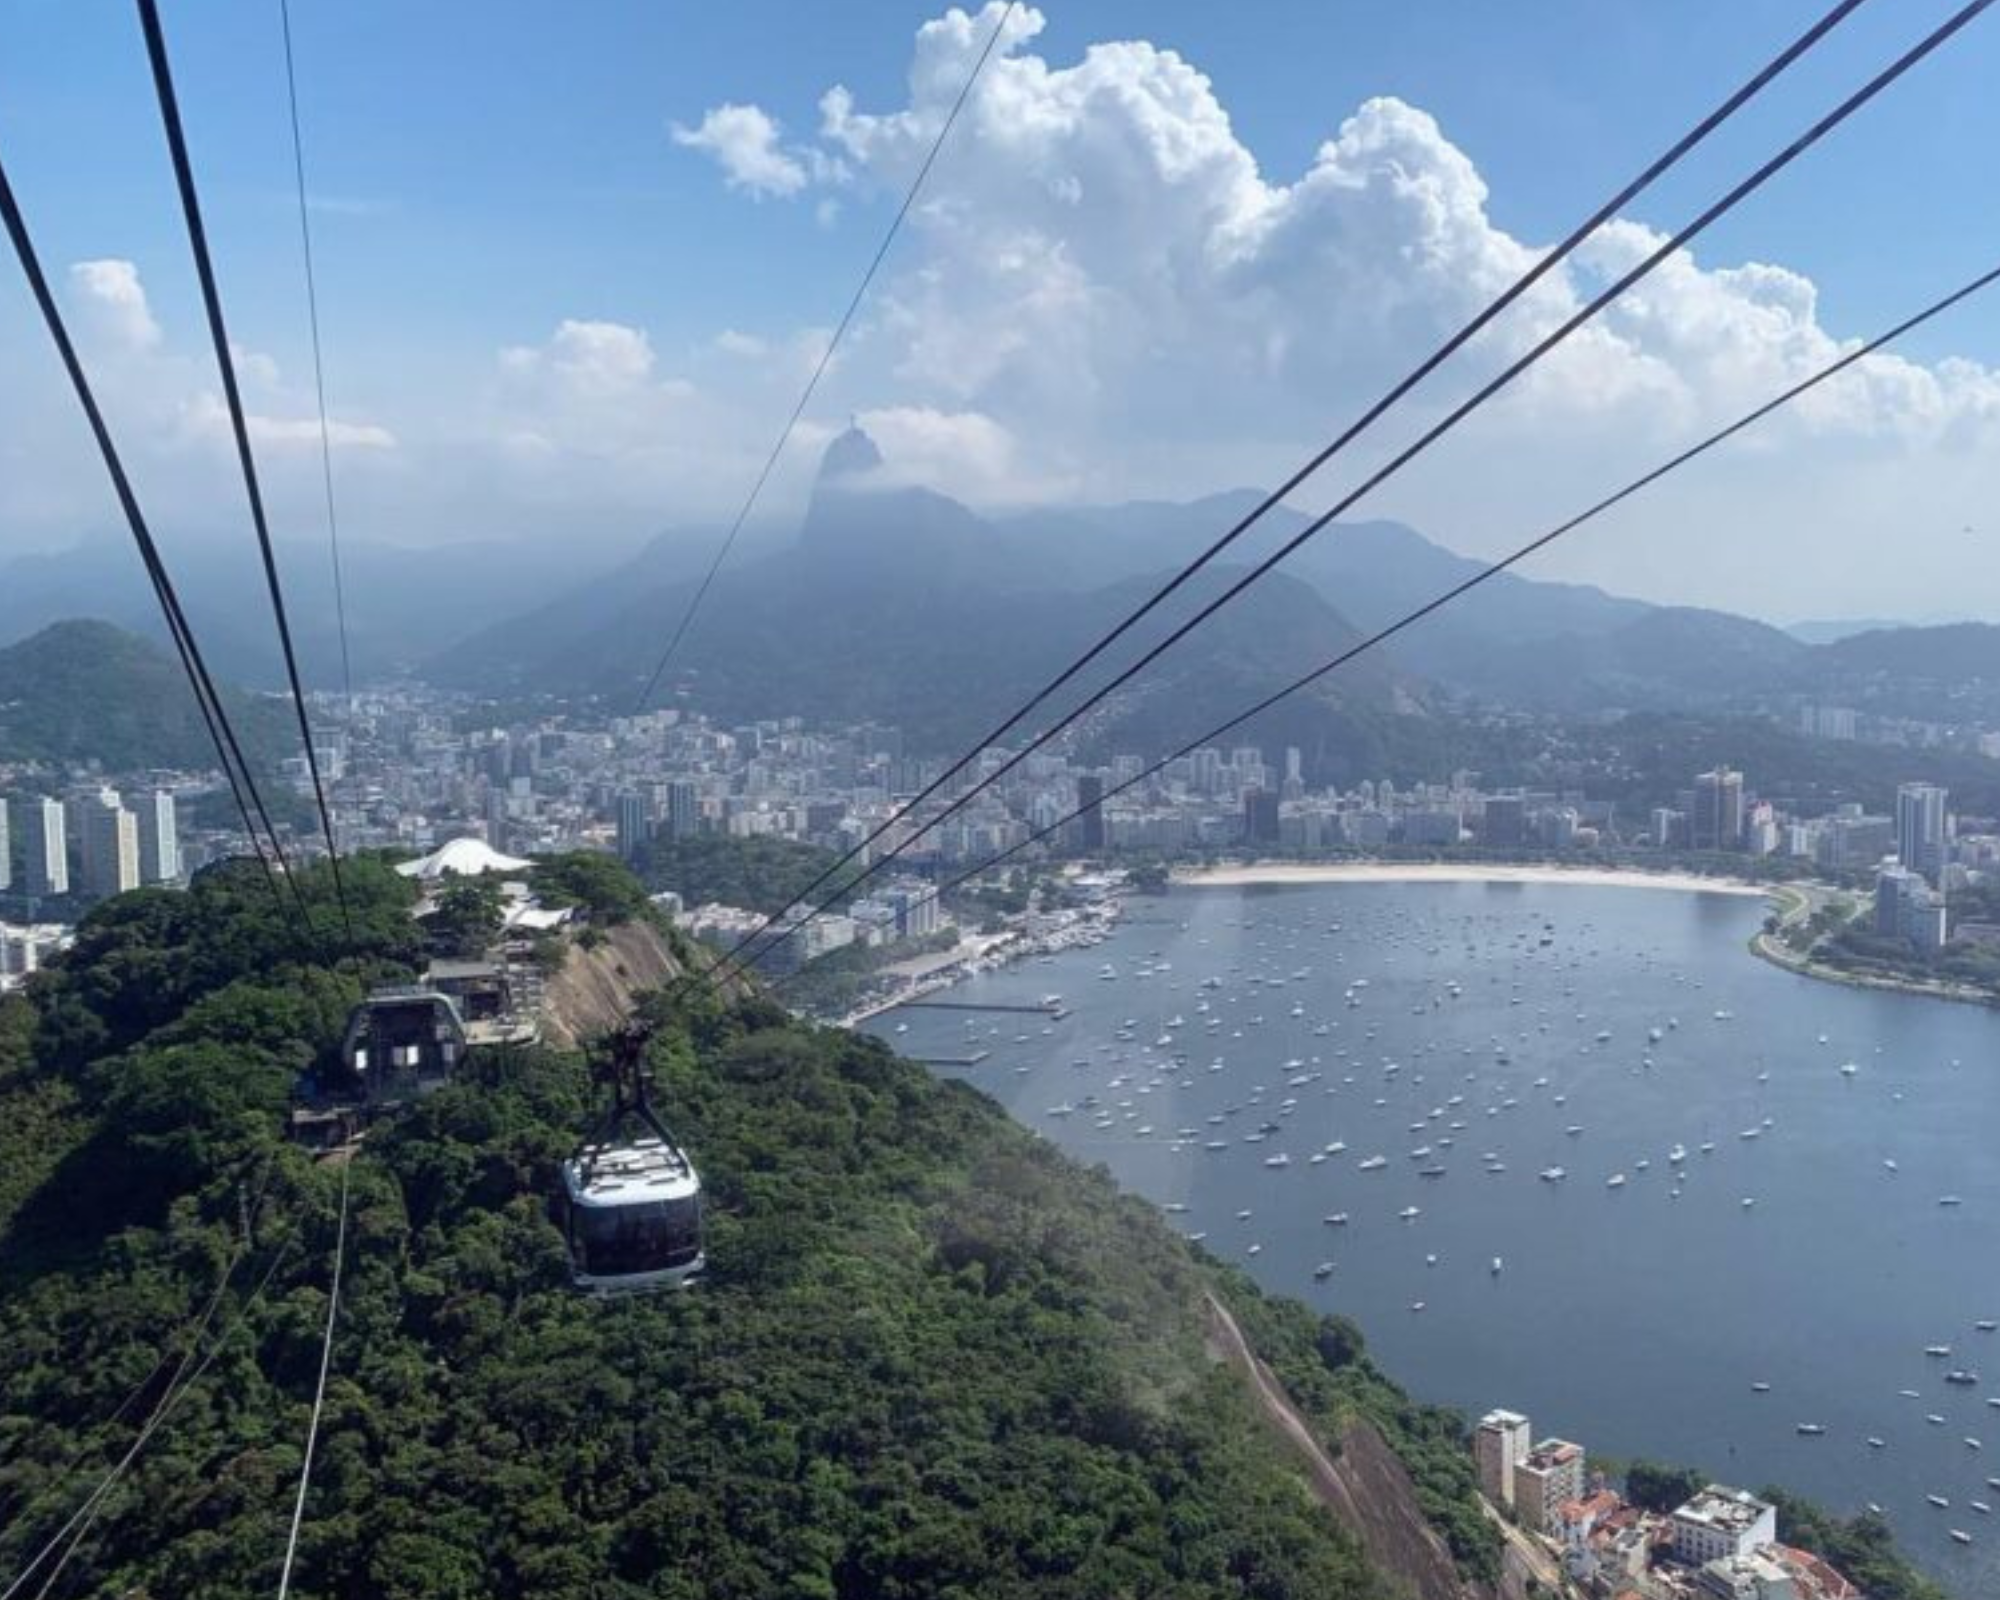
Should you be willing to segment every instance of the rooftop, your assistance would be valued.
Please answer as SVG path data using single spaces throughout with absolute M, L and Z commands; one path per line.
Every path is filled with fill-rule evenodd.
M 447 842 L 425 857 L 398 865 L 395 870 L 402 876 L 431 881 L 447 875 L 478 876 L 490 873 L 522 872 L 532 867 L 532 862 L 500 853 L 480 839 L 464 837 Z
M 1536 1445 L 1521 1465 L 1532 1471 L 1547 1471 L 1582 1459 L 1584 1453 L 1581 1444 L 1550 1438 Z
M 1774 1507 L 1745 1491 L 1711 1484 L 1674 1512 L 1675 1519 L 1708 1525 L 1732 1533 L 1739 1533 L 1752 1527 L 1765 1514 L 1773 1511 Z
M 699 1184 L 691 1163 L 682 1150 L 649 1137 L 629 1144 L 589 1148 L 564 1165 L 565 1184 L 575 1202 L 587 1206 L 616 1205 L 648 1200 L 661 1201 L 682 1198 L 699 1192 Z M 597 1158 L 586 1183 L 583 1161 L 595 1153 Z

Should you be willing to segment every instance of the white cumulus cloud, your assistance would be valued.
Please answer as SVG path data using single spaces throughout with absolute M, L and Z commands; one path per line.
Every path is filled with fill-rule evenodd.
M 161 329 L 153 317 L 136 264 L 130 260 L 111 258 L 74 262 L 69 269 L 70 285 L 84 312 L 88 325 L 105 339 L 126 351 L 139 352 L 155 349 L 161 342 Z
M 810 178 L 807 162 L 787 153 L 780 143 L 781 130 L 775 120 L 757 106 L 725 103 L 709 110 L 695 128 L 673 123 L 670 134 L 676 144 L 705 153 L 717 163 L 729 185 L 758 197 L 794 195 L 806 186 Z

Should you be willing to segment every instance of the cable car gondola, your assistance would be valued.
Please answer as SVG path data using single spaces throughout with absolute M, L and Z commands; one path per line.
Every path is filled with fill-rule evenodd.
M 651 1030 L 634 1026 L 617 1035 L 604 1077 L 612 1085 L 613 1099 L 609 1112 L 562 1168 L 558 1211 L 570 1251 L 573 1284 L 580 1289 L 599 1294 L 645 1292 L 686 1286 L 704 1267 L 701 1185 L 696 1169 L 649 1104 L 643 1056 Z M 636 1137 L 621 1137 L 621 1128 L 634 1121 L 644 1130 Z
M 466 1025 L 457 1003 L 449 996 L 421 985 L 377 987 L 351 1011 L 336 1064 L 306 1073 L 297 1087 L 291 1118 L 291 1137 L 326 1154 L 353 1145 L 372 1122 L 446 1085 L 469 1049 Z

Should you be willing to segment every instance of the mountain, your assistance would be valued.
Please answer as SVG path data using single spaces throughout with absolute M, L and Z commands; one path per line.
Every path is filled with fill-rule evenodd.
M 794 547 L 724 570 L 685 641 L 664 690 L 696 693 L 705 711 L 726 716 L 885 721 L 901 727 L 918 750 L 942 751 L 981 734 L 1135 606 L 1166 575 L 1156 566 L 1109 577 L 1123 562 L 1102 562 L 1090 584 L 1076 582 L 1077 565 L 1047 560 L 1048 528 L 990 522 L 929 489 L 875 488 L 867 479 L 873 445 L 850 434 L 830 452 Z M 499 694 L 523 689 L 601 695 L 620 709 L 632 702 L 687 605 L 691 585 L 660 580 L 630 564 L 443 652 L 423 669 L 435 681 Z M 1184 740 L 1354 641 L 1354 627 L 1306 583 L 1281 573 L 1260 584 L 1147 673 L 1091 726 L 1108 737 Z M 1308 702 L 1386 713 L 1421 710 L 1420 696 L 1382 658 L 1363 658 Z M 1225 567 L 1192 582 L 1168 617 L 1178 619 L 1240 574 Z M 1136 635 L 1149 644 L 1167 630 L 1154 624 Z M 1083 681 L 1103 683 L 1109 667 Z
M 976 737 L 1255 508 L 1262 496 L 1247 488 L 1192 501 L 1045 508 L 988 518 L 933 490 L 894 485 L 875 443 L 853 428 L 831 445 L 796 541 L 725 567 L 677 656 L 668 686 L 722 715 L 878 719 L 899 725 L 921 751 L 938 752 Z M 1582 715 L 1635 710 L 1751 711 L 1785 695 L 1862 696 L 1883 712 L 1934 717 L 1955 673 L 1995 689 L 1957 714 L 2000 712 L 2000 653 L 1978 626 L 1870 631 L 1821 644 L 1732 612 L 1651 603 L 1508 570 L 1484 581 L 1240 732 L 1251 743 L 1300 745 L 1320 782 L 1381 772 L 1393 757 L 1441 769 L 1457 731 L 1433 709 L 1442 698 Z M 1094 749 L 1168 749 L 1485 570 L 1483 565 L 1391 520 L 1332 524 L 1167 656 L 1083 736 Z M 631 705 L 694 593 L 687 565 L 659 546 L 608 574 L 573 583 L 539 605 L 432 655 L 423 674 L 468 690 L 598 695 L 619 710 Z M 1305 514 L 1283 504 L 1137 632 L 1148 643 L 1308 524 Z M 1137 654 L 1137 642 L 1109 653 L 1120 664 Z
M 349 648 L 358 681 L 395 675 L 491 622 L 510 616 L 573 581 L 580 557 L 575 541 L 556 537 L 530 544 L 475 542 L 416 549 L 354 539 L 343 543 L 343 581 Z M 65 551 L 0 559 L 0 643 L 12 642 L 66 617 L 97 616 L 163 644 L 169 639 L 135 554 L 124 543 L 97 541 Z M 249 545 L 227 549 L 212 539 L 167 546 L 166 559 L 212 671 L 242 683 L 271 688 L 283 686 L 283 669 L 262 571 Z M 303 677 L 310 687 L 337 687 L 341 682 L 341 649 L 330 563 L 324 546 L 292 545 L 279 547 L 280 570 Z M 648 570 L 679 578 L 692 570 L 708 540 L 700 534 L 660 540 L 637 558 Z
M 18 1575 L 113 1460 L 134 1457 L 63 1569 L 66 1593 L 247 1596 L 270 1588 L 315 1393 L 338 1235 L 345 1246 L 325 1408 L 298 1550 L 297 1592 L 400 1600 L 533 1595 L 539 1600 L 907 1600 L 1156 1596 L 1163 1600 L 1492 1600 L 1501 1542 L 1478 1508 L 1464 1419 L 1411 1401 L 1377 1370 L 1354 1323 L 1275 1298 L 1179 1237 L 1158 1212 L 1032 1134 L 972 1085 L 942 1080 L 867 1037 L 804 1027 L 757 997 L 656 1006 L 655 1096 L 698 1159 L 708 1203 L 708 1276 L 688 1293 L 601 1302 L 576 1295 L 547 1203 L 554 1163 L 573 1149 L 594 1089 L 582 1056 L 531 1047 L 483 1057 L 336 1167 L 279 1141 L 287 1090 L 300 1067 L 334 1048 L 362 966 L 386 979 L 408 971 L 410 888 L 379 860 L 356 860 L 348 873 L 356 958 L 337 971 L 309 961 L 249 870 L 223 870 L 177 896 L 148 891 L 108 903 L 27 998 L 0 999 L 0 1286 L 0 1571 Z M 203 1352 L 180 1388 L 163 1378 L 182 1342 Z M 135 1430 L 172 1396 L 159 1436 L 141 1449 Z M 325 873 L 309 868 L 301 887 L 324 906 Z
M 99 620 L 72 620 L 51 625 L 30 638 L 0 650 L 0 760 L 73 764 L 96 762 L 111 771 L 158 767 L 207 770 L 215 765 L 214 750 L 177 658 L 153 643 Z M 254 766 L 267 767 L 296 740 L 290 707 L 267 697 L 252 697 L 218 683 L 227 714 Z
M 1824 655 L 1831 671 L 1858 676 L 1881 675 L 1930 683 L 2000 683 L 2000 626 L 1970 622 L 1922 627 L 1898 626 L 1863 631 L 1827 645 Z
M 1818 619 L 1801 621 L 1785 625 L 1784 631 L 1804 643 L 1816 645 L 1831 644 L 1860 633 L 1906 628 L 1912 624 L 1893 619 L 1856 618 L 1852 619 Z

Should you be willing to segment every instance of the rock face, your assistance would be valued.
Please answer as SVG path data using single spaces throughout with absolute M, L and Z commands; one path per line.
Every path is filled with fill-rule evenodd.
M 1358 1420 L 1343 1432 L 1334 1465 L 1335 1513 L 1357 1534 L 1373 1565 L 1403 1579 L 1422 1600 L 1476 1600 L 1489 1594 L 1483 1587 L 1468 1583 L 1458 1572 L 1441 1538 L 1425 1519 L 1407 1469 L 1372 1424 Z
M 571 939 L 563 967 L 547 981 L 544 998 L 544 1038 L 557 1048 L 575 1048 L 619 1026 L 631 1013 L 638 997 L 679 977 L 682 970 L 659 933 L 647 923 L 633 921 L 605 930 L 605 941 L 590 950 Z

